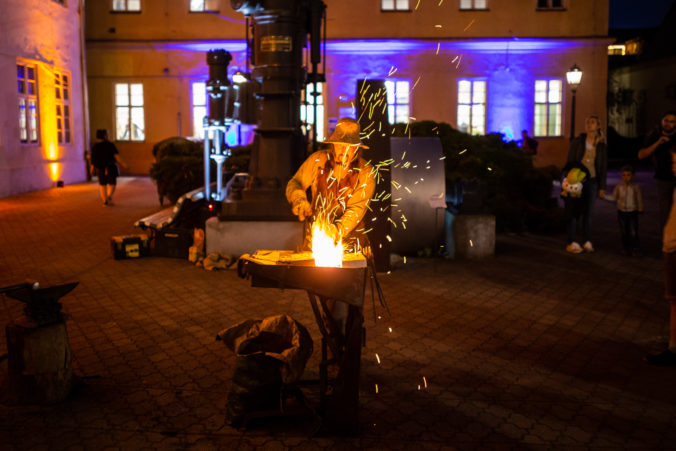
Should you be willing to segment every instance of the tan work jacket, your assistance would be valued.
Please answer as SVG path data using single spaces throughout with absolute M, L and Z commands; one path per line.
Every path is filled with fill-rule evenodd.
M 292 205 L 301 199 L 307 200 L 306 189 L 311 186 L 313 212 L 315 216 L 323 214 L 336 225 L 342 236 L 346 236 L 353 232 L 365 215 L 370 200 L 373 196 L 375 188 L 375 173 L 373 167 L 362 158 L 355 162 L 350 170 L 356 177 L 352 176 L 352 181 L 346 185 L 345 181 L 339 182 L 334 178 L 331 170 L 332 164 L 328 161 L 334 157 L 331 151 L 321 150 L 309 156 L 287 184 L 286 193 L 287 199 Z M 335 189 L 342 184 L 342 188 Z

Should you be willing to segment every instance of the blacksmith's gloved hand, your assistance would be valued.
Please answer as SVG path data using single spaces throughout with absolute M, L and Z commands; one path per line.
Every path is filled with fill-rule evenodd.
M 292 213 L 298 217 L 300 221 L 304 221 L 306 217 L 312 216 L 312 208 L 309 202 L 305 199 L 302 198 L 295 201 L 292 207 Z
M 342 237 L 342 233 L 341 229 L 338 225 L 334 224 L 330 224 L 326 226 L 325 232 L 326 232 L 328 236 L 332 238 L 335 244 L 339 243 L 338 242 Z

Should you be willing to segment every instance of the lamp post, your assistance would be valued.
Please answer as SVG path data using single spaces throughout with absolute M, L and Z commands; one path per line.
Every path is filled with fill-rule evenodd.
M 580 68 L 575 63 L 571 68 L 566 74 L 567 84 L 571 87 L 572 95 L 571 115 L 570 136 L 571 141 L 575 136 L 575 119 L 576 97 L 576 92 L 577 88 L 581 81 L 582 76 L 582 72 Z

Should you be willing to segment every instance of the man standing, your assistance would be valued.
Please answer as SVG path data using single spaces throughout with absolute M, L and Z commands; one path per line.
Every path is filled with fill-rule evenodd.
M 652 155 L 655 166 L 655 173 L 654 177 L 657 183 L 658 195 L 660 227 L 664 228 L 671 209 L 673 197 L 674 188 L 676 188 L 676 177 L 672 171 L 672 153 L 676 153 L 676 111 L 670 110 L 663 115 L 660 126 L 646 137 L 645 147 L 639 150 L 638 155 L 638 159 L 644 159 Z

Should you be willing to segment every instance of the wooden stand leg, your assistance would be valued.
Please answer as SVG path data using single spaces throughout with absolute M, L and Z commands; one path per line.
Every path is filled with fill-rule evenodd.
M 327 401 L 327 407 L 325 413 L 326 424 L 336 433 L 351 434 L 358 432 L 358 426 L 360 365 L 363 331 L 363 310 L 350 304 L 347 318 L 343 357 L 340 362 L 338 375 L 332 394 Z
M 12 324 L 6 326 L 6 331 L 8 351 L 8 366 L 9 396 L 12 401 L 19 404 L 48 404 L 63 401 L 69 394 L 74 382 L 70 350 L 65 322 L 64 321 L 44 326 L 32 326 L 28 324 Z

